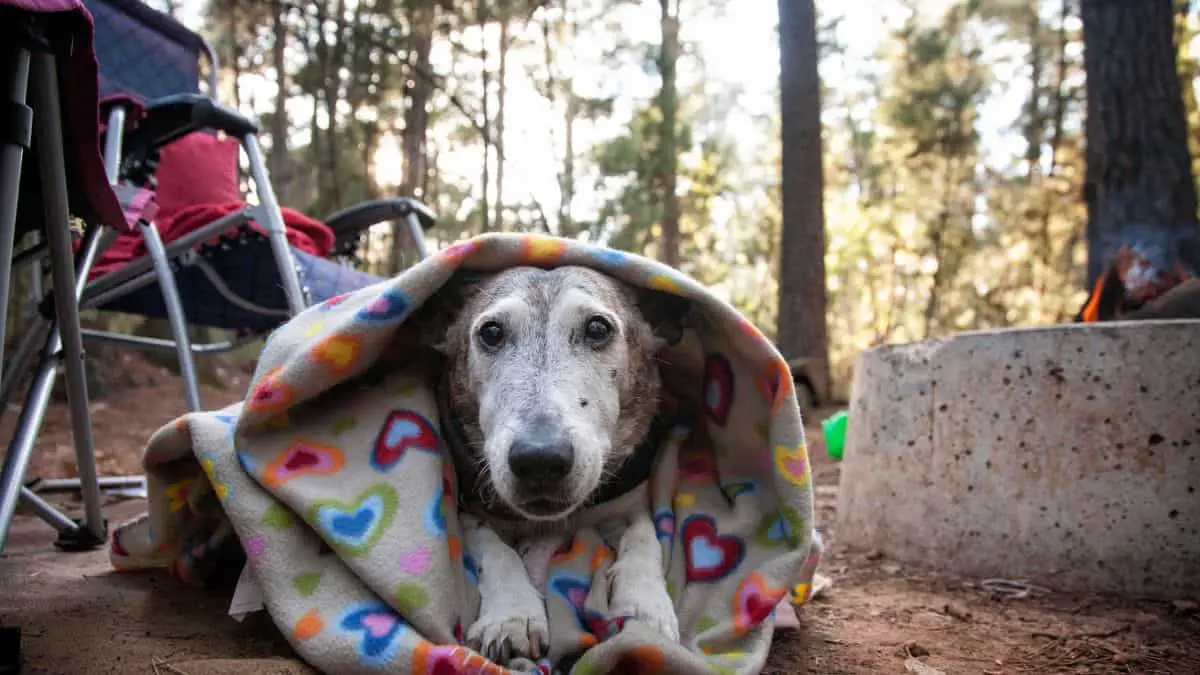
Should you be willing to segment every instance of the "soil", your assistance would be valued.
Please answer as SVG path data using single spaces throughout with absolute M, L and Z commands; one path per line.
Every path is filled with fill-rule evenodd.
M 828 546 L 822 569 L 834 585 L 800 611 L 800 629 L 778 634 L 765 673 L 873 674 L 878 673 L 958 674 L 1045 673 L 1097 674 L 1118 673 L 1200 673 L 1200 605 L 1192 597 L 1166 602 L 1063 593 L 1020 584 L 1003 593 L 974 579 L 951 578 L 935 570 L 901 566 L 874 552 L 846 550 L 838 544 L 835 515 L 839 466 L 825 455 L 817 422 L 834 410 L 817 410 L 809 430 L 820 528 Z M 75 554 L 55 553 L 52 532 L 29 515 L 18 515 L 6 553 L 0 558 L 0 625 L 21 625 L 26 673 L 308 673 L 270 622 L 260 613 L 239 624 L 226 616 L 229 595 L 184 588 L 160 574 L 113 574 L 104 551 Z M 92 404 L 94 433 L 102 474 L 113 475 L 138 473 L 140 449 L 151 433 L 185 409 L 177 378 L 134 357 L 121 362 L 120 371 L 134 384 L 114 389 Z M 47 416 L 28 478 L 73 476 L 70 428 L 64 401 L 55 401 Z M 240 398 L 246 389 L 246 373 L 231 369 L 204 391 L 205 406 L 211 409 Z M 120 522 L 145 508 L 139 500 L 110 504 L 109 521 Z M 0 428 L 0 438 L 9 438 L 16 415 L 10 410 Z

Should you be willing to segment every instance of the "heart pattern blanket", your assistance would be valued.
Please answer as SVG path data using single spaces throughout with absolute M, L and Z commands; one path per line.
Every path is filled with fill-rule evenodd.
M 111 543 L 111 563 L 120 570 L 166 568 L 185 581 L 199 584 L 242 563 L 263 594 L 266 610 L 303 659 L 329 673 L 508 673 L 461 644 L 478 610 L 477 564 L 464 549 L 456 507 L 457 482 L 443 443 L 428 365 L 405 357 L 412 312 L 447 284 L 456 270 L 493 271 L 513 266 L 588 266 L 629 284 L 677 294 L 693 301 L 686 337 L 664 357 L 664 383 L 676 404 L 678 425 L 659 450 L 648 493 L 682 637 L 673 643 L 637 621 L 605 614 L 606 573 L 616 554 L 595 531 L 580 531 L 553 554 L 543 589 L 552 632 L 549 653 L 537 666 L 540 673 L 757 673 L 766 661 L 778 612 L 807 602 L 821 548 L 813 526 L 811 476 L 802 425 L 788 366 L 768 339 L 736 310 L 678 271 L 646 258 L 560 238 L 495 233 L 455 244 L 394 278 L 309 308 L 276 330 L 266 342 L 246 399 L 220 411 L 188 414 L 157 431 L 143 455 L 149 494 L 148 514 L 116 530 Z

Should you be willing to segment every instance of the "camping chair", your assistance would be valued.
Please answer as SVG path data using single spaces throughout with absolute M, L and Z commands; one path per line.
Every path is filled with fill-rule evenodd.
M 113 267 L 102 257 L 99 264 L 110 268 L 89 278 L 80 301 L 81 307 L 116 311 L 169 321 L 172 340 L 93 330 L 81 331 L 86 339 L 175 353 L 179 363 L 186 403 L 190 411 L 202 408 L 193 356 L 223 352 L 262 336 L 305 307 L 377 282 L 378 278 L 289 244 L 289 232 L 271 186 L 257 137 L 257 124 L 200 92 L 200 59 L 206 55 L 213 73 L 216 59 L 201 37 L 136 0 L 84 0 L 96 23 L 96 50 L 100 57 L 99 84 L 105 120 L 104 162 L 140 238 L 122 237 L 144 247 L 144 252 Z M 351 255 L 363 231 L 373 224 L 403 218 L 418 256 L 425 257 L 424 230 L 435 223 L 433 215 L 420 203 L 403 198 L 371 201 L 335 214 L 322 223 L 309 222 L 333 244 L 326 254 Z M 185 231 L 175 231 L 170 242 L 161 236 L 167 187 L 184 184 L 231 190 L 238 200 L 237 207 L 206 222 L 191 218 Z M 245 152 L 258 204 L 241 203 L 236 164 L 238 148 Z M 189 325 L 231 330 L 233 338 L 209 344 L 193 344 L 188 333 Z M 100 479 L 103 487 L 122 487 L 143 482 L 140 476 Z M 38 490 L 78 489 L 79 480 L 43 481 Z M 172 204 L 176 225 L 187 208 L 205 204 Z M 15 372 L 26 354 L 22 344 L 13 360 Z
M 120 204 L 106 178 L 97 147 L 95 65 L 91 42 L 91 21 L 78 0 L 0 0 L 0 165 L 0 325 L 6 316 L 12 272 L 35 260 L 48 260 L 53 293 L 40 304 L 36 327 L 22 336 L 27 365 L 36 362 L 28 394 L 0 472 L 0 552 L 4 547 L 17 504 L 23 500 L 32 511 L 59 531 L 59 542 L 66 548 L 88 548 L 103 544 L 106 538 L 92 439 L 77 299 L 94 260 L 101 249 L 101 232 L 129 229 Z M 81 480 L 84 517 L 78 521 L 65 516 L 21 484 L 60 364 L 64 366 L 78 473 Z M 87 223 L 76 254 L 72 254 L 71 214 Z M 37 230 L 42 234 L 40 243 L 13 256 L 14 242 Z M 5 382 L 16 382 L 25 375 L 11 366 L 4 371 Z M 65 148 L 73 151 L 68 163 Z

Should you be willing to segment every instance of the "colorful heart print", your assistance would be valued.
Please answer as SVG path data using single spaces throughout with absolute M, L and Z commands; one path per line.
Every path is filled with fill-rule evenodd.
M 428 546 L 421 545 L 405 552 L 401 557 L 399 563 L 400 569 L 410 576 L 422 576 L 429 570 L 432 560 L 432 552 Z
M 595 252 L 593 254 L 596 259 L 602 263 L 610 267 L 621 267 L 627 264 L 629 259 L 626 254 L 618 250 L 605 248 Z
M 527 235 L 522 237 L 521 250 L 522 257 L 525 262 L 534 264 L 552 262 L 558 259 L 567 248 L 568 244 L 565 240 L 539 235 Z
M 794 536 L 787 519 L 780 513 L 774 511 L 764 515 L 760 523 L 755 536 L 756 543 L 766 547 L 776 547 L 794 542 Z
M 733 597 L 733 623 L 735 634 L 740 636 L 748 632 L 769 617 L 787 593 L 788 589 L 782 586 L 773 586 L 760 572 L 752 572 L 738 585 Z
M 372 300 L 364 307 L 357 312 L 356 317 L 359 321 L 368 322 L 388 322 L 398 320 L 406 314 L 410 306 L 408 298 L 399 290 L 395 288 L 388 288 Z
M 759 487 L 757 482 L 753 481 L 737 481 L 721 485 L 721 489 L 727 499 L 732 503 L 736 501 L 739 496 L 746 495 L 752 495 L 757 493 Z
M 332 297 L 323 302 L 319 307 L 323 310 L 331 310 L 341 304 L 350 297 L 352 296 L 352 293 L 343 293 Z
M 443 250 L 439 255 L 439 262 L 448 265 L 456 266 L 460 264 L 478 249 L 481 245 L 479 241 L 474 239 L 470 239 L 452 245 Z
M 772 413 L 775 413 L 792 392 L 793 388 L 792 374 L 789 365 L 779 357 L 773 357 L 766 365 L 763 373 L 757 380 L 757 387 L 764 400 L 771 408 Z
M 339 472 L 345 467 L 345 457 L 343 451 L 339 448 L 302 439 L 298 439 L 268 463 L 263 473 L 263 479 L 266 487 L 279 487 L 293 479 L 305 475 L 330 476 Z
M 586 602 L 591 586 L 590 580 L 585 577 L 567 573 L 557 573 L 551 575 L 548 581 L 548 587 L 553 594 L 564 600 L 574 612 L 578 629 L 602 638 L 608 636 L 609 627 L 607 618 L 601 613 L 586 607 Z
M 727 423 L 734 396 L 735 376 L 730 363 L 723 355 L 714 353 L 708 356 L 706 361 L 702 395 L 702 400 L 704 412 L 707 418 L 720 427 L 724 427 Z
M 695 484 L 710 484 L 714 481 L 717 471 L 716 458 L 714 453 L 702 450 L 693 449 L 679 454 L 678 472 L 680 480 L 684 483 Z
M 442 447 L 440 438 L 429 420 L 422 415 L 412 410 L 397 410 L 390 413 L 376 437 L 371 456 L 371 466 L 377 471 L 386 472 L 393 468 L 405 455 L 409 450 L 418 450 L 433 453 L 439 453 Z
M 805 444 L 802 442 L 796 446 L 776 445 L 774 451 L 774 461 L 776 472 L 790 484 L 800 488 L 808 487 L 810 483 L 810 472 L 807 449 Z
M 426 527 L 430 534 L 437 536 L 445 535 L 447 531 L 447 520 L 446 515 L 448 508 L 453 505 L 448 503 L 447 496 L 447 482 L 443 477 L 442 487 L 434 496 L 427 509 L 425 521 Z
M 723 579 L 739 567 L 745 555 L 745 543 L 736 536 L 719 534 L 715 520 L 710 515 L 696 514 L 684 520 L 681 531 L 685 558 L 685 578 L 688 583 L 697 582 L 709 582 Z
M 457 645 L 436 645 L 427 641 L 423 641 L 414 648 L 411 672 L 415 675 L 508 675 L 512 672 L 492 662 L 475 652 Z
M 675 531 L 675 519 L 673 511 L 667 507 L 659 510 L 653 516 L 657 540 L 662 541 L 668 541 L 672 539 Z
M 344 615 L 339 624 L 341 629 L 358 637 L 358 648 L 360 660 L 366 665 L 381 666 L 391 663 L 397 654 L 401 636 L 406 629 L 406 624 L 396 612 L 386 605 L 376 602 L 357 607 Z
M 357 362 L 362 350 L 362 339 L 356 336 L 344 333 L 331 335 L 323 339 L 314 346 L 309 353 L 310 358 L 314 361 L 325 366 L 333 377 L 341 377 L 347 374 Z
M 630 647 L 617 659 L 617 663 L 610 672 L 626 675 L 660 675 L 667 672 L 665 656 L 657 646 L 645 644 Z
M 318 500 L 309 508 L 309 520 L 318 530 L 333 548 L 344 555 L 353 556 L 363 555 L 371 549 L 394 518 L 398 503 L 398 497 L 394 489 L 386 484 L 377 484 L 363 491 L 352 503 L 333 500 Z
M 246 409 L 254 413 L 265 414 L 277 412 L 287 408 L 293 400 L 293 392 L 291 387 L 279 380 L 278 369 L 264 376 L 254 387 L 245 405 Z

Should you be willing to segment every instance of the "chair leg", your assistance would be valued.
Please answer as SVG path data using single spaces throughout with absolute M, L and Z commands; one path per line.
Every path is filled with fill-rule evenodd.
M 266 228 L 291 314 L 294 316 L 307 307 L 307 303 L 286 236 L 286 228 L 279 205 L 276 199 L 258 140 L 254 134 L 248 134 L 242 138 L 242 144 L 247 153 L 251 171 L 260 205 L 259 212 Z
M 202 408 L 196 371 L 186 318 L 173 273 L 164 245 L 155 224 L 139 224 L 150 257 L 151 256 L 171 328 L 184 385 L 185 400 L 190 412 L 200 412 Z
M 0 94 L 5 100 L 0 100 L 0 105 L 9 109 L 6 116 L 14 122 L 7 131 L 8 137 L 0 139 L 0 378 L 3 372 L 3 353 L 6 337 L 7 314 L 10 291 L 16 222 L 17 205 L 23 156 L 31 141 L 28 123 L 32 110 L 26 105 L 30 60 L 30 51 L 18 46 L 15 61 L 15 69 L 4 78 L 4 89 Z

